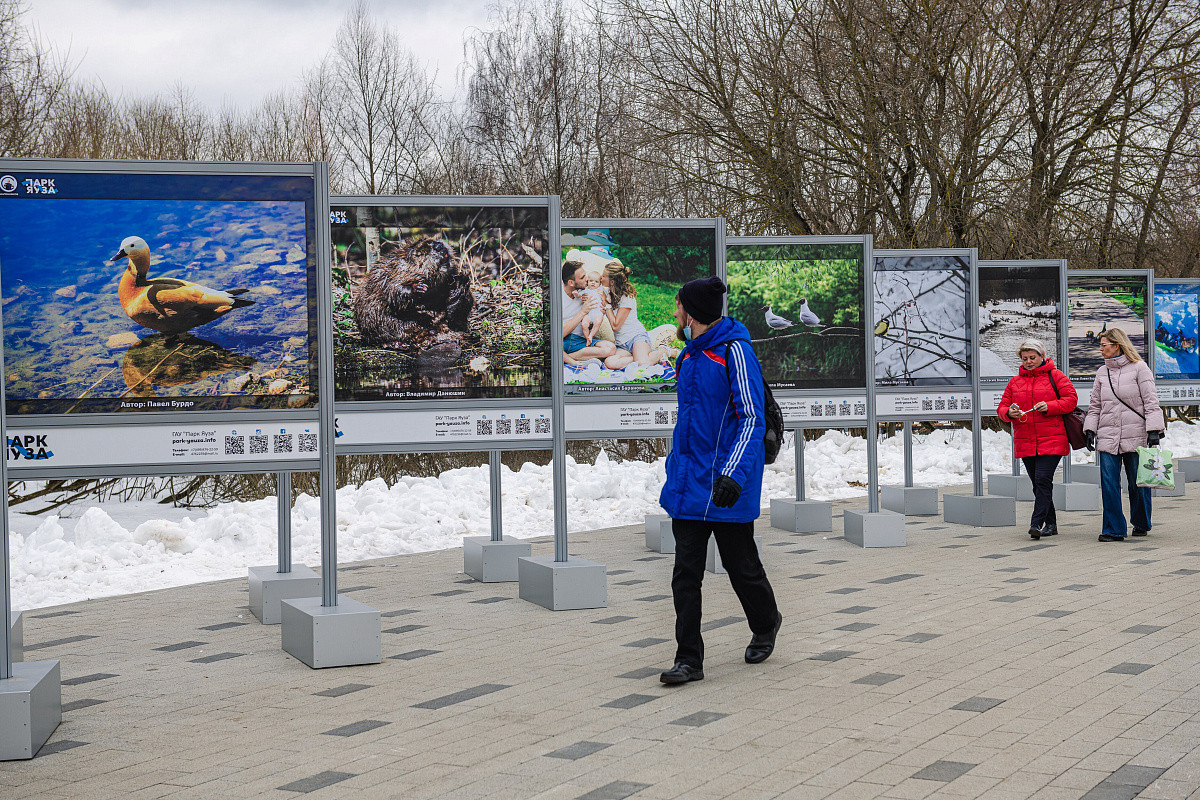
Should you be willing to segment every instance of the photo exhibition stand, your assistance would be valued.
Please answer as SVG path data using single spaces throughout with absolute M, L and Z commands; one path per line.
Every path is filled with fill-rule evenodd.
M 531 544 L 523 540 L 503 535 L 502 510 L 503 500 L 501 451 L 493 449 L 489 453 L 490 537 L 463 537 L 464 572 L 479 582 L 513 582 L 518 580 L 518 559 L 531 556 Z
M 1170 373 L 1165 373 L 1157 366 L 1157 331 L 1160 318 L 1157 301 L 1159 283 L 1163 285 L 1163 290 L 1185 292 L 1200 297 L 1200 279 L 1166 279 L 1159 281 L 1151 274 L 1152 288 L 1151 296 L 1156 298 L 1154 315 L 1149 323 L 1154 337 L 1148 347 L 1150 364 L 1156 375 L 1156 384 L 1159 388 L 1159 401 L 1164 410 L 1171 406 L 1196 405 L 1200 400 L 1200 379 L 1193 377 L 1169 377 Z M 1154 496 L 1185 496 L 1187 482 L 1200 481 L 1200 458 L 1176 458 L 1174 471 L 1175 485 L 1174 490 L 1153 489 Z M 1169 430 L 1163 445 L 1169 449 L 1171 445 Z M 1194 347 L 1200 347 L 1199 341 Z
M 331 249 L 329 227 L 328 165 L 322 162 L 315 164 L 317 172 L 316 228 L 318 308 L 325 311 L 318 316 L 319 438 L 321 536 L 321 596 L 281 600 L 281 637 L 284 650 L 312 668 L 321 668 L 380 663 L 382 659 L 381 630 L 381 612 L 356 600 L 337 596 L 336 434 L 334 386 Z
M 909 516 L 937 516 L 940 510 L 938 491 L 936 487 L 914 486 L 913 446 L 913 421 L 906 420 L 901 422 L 903 442 L 903 461 L 904 481 L 903 486 L 883 486 L 880 490 L 880 503 L 883 509 Z
M 560 339 L 563 325 L 560 276 L 561 252 L 561 218 L 558 197 L 553 197 L 550 209 L 550 231 L 551 267 L 549 271 L 550 324 L 552 337 L 550 381 L 552 397 L 551 423 L 552 437 L 552 471 L 554 543 L 554 556 L 527 556 L 518 559 L 519 598 L 554 611 L 607 607 L 607 579 L 605 565 L 568 554 L 567 534 L 566 427 L 564 369 Z
M 292 565 L 291 548 L 292 477 L 291 471 L 280 471 L 276 474 L 278 515 L 277 532 L 278 543 L 277 550 L 278 558 L 277 565 L 257 566 L 248 568 L 249 606 L 252 613 L 262 624 L 281 624 L 281 601 L 321 596 L 321 577 L 307 565 Z
M 806 481 L 804 456 L 805 446 L 805 426 L 787 426 L 793 435 L 795 482 L 795 499 L 777 498 L 770 501 L 770 515 L 772 527 L 798 533 L 832 532 L 833 528 L 832 502 L 807 499 L 806 494 Z

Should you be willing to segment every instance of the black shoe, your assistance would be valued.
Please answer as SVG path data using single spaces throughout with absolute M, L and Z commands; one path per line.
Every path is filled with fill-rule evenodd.
M 1115 536 L 1107 534 L 1100 534 L 1097 541 L 1104 542 L 1117 542 L 1124 541 L 1125 537 L 1121 536 Z
M 1135 529 L 1132 533 L 1133 536 L 1138 537 L 1144 537 L 1148 536 L 1149 531 L 1137 529 Z
M 1041 538 L 1042 533 L 1040 529 L 1032 527 L 1030 527 L 1028 532 L 1032 539 L 1037 540 Z
M 704 680 L 704 674 L 702 669 L 694 667 L 683 662 L 678 662 L 670 669 L 661 673 L 660 677 L 660 681 L 665 684 L 681 684 L 693 681 Z
M 777 620 L 775 626 L 769 633 L 753 634 L 751 641 L 745 652 L 745 662 L 752 664 L 757 664 L 766 660 L 773 652 L 777 635 L 782 623 L 782 614 L 777 612 Z
M 1045 524 L 1041 531 L 1041 536 L 1045 537 L 1054 536 L 1058 534 L 1058 532 L 1056 524 Z

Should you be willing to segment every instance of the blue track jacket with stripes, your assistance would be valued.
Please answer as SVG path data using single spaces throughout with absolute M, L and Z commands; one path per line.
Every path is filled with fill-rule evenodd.
M 764 461 L 763 441 L 765 430 L 763 379 L 760 365 L 748 341 L 750 333 L 742 323 L 725 316 L 702 335 L 690 341 L 676 362 L 679 415 L 673 434 L 672 450 L 666 462 L 666 479 L 659 502 L 671 518 L 746 523 L 759 517 Z M 741 496 L 731 508 L 719 508 L 711 504 L 712 487 L 718 473 L 729 476 L 741 486 Z

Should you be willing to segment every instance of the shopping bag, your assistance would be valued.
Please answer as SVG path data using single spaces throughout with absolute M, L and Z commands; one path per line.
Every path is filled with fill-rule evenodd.
M 1171 451 L 1156 447 L 1138 447 L 1137 452 L 1138 462 L 1136 483 L 1138 487 L 1175 489 L 1172 455 Z

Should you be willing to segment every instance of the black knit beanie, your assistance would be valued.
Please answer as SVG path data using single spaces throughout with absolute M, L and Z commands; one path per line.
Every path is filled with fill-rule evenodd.
M 712 324 L 722 316 L 723 296 L 728 290 L 719 277 L 714 276 L 690 281 L 684 284 L 679 291 L 678 296 L 684 311 L 701 324 Z

